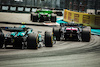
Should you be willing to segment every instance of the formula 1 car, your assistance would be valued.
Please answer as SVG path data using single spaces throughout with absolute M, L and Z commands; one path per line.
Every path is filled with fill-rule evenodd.
M 73 40 L 82 41 L 89 42 L 91 38 L 91 28 L 88 26 L 83 26 L 83 24 L 67 23 L 62 23 L 61 22 L 60 27 L 57 27 L 53 28 L 53 36 L 55 36 L 57 41 L 60 41 L 61 39 L 64 40 Z
M 0 27 L 0 48 L 4 47 L 3 46 L 4 40 L 4 35 Z
M 42 22 L 47 21 L 56 22 L 56 14 L 55 14 L 50 10 L 45 10 L 42 9 L 38 10 L 36 12 L 32 12 L 31 15 L 31 20 L 34 22 Z
M 31 49 L 37 49 L 42 41 L 44 43 L 46 47 L 52 47 L 55 42 L 53 37 L 52 33 L 46 31 L 45 34 L 44 39 L 43 36 L 39 33 L 42 33 L 40 31 L 37 33 L 33 32 L 33 29 L 29 28 L 24 25 L 20 27 L 1 27 L 0 30 L 0 48 L 2 48 L 4 43 L 5 46 L 4 46 L 6 49 L 7 45 L 13 45 L 13 48 L 20 49 L 26 49 L 24 48 Z M 12 32 L 11 33 L 7 33 L 5 37 L 2 31 L 2 29 L 8 31 Z
M 51 11 L 58 16 L 63 16 L 63 15 L 62 11 L 64 10 L 52 8 L 46 7 L 42 8 L 49 11 Z

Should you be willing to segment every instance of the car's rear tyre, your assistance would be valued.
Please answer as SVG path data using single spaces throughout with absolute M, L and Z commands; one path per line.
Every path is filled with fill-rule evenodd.
M 3 42 L 0 42 L 0 50 L 3 46 Z
M 44 17 L 42 16 L 40 16 L 39 22 L 44 22 Z
M 27 48 L 30 49 L 38 49 L 38 38 L 37 34 L 29 34 L 29 35 L 27 39 Z
M 83 29 L 81 36 L 82 41 L 87 42 L 89 42 L 91 38 L 91 28 L 89 27 L 87 27 Z
M 38 20 L 38 14 L 37 13 L 33 13 L 32 12 L 31 17 L 32 22 L 37 22 Z
M 53 47 L 53 36 L 51 32 L 47 32 L 46 30 L 44 39 L 45 41 L 45 46 L 48 47 Z
M 51 22 L 56 22 L 56 15 L 54 14 L 52 14 L 51 18 Z
M 55 36 L 57 41 L 60 41 L 60 35 L 61 37 L 60 28 L 53 28 L 53 36 Z
M 24 40 L 20 37 L 18 38 L 14 38 L 13 48 L 16 49 L 22 49 L 22 44 L 23 46 L 22 41 Z
M 0 50 L 3 46 L 4 42 L 4 35 L 1 31 L 0 33 Z

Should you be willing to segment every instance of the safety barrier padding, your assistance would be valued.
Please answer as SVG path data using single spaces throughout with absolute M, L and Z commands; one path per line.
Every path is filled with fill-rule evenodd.
M 77 12 L 72 11 L 65 9 L 64 12 L 64 19 L 63 20 L 67 22 L 71 22 L 72 20 L 73 19 L 75 23 L 79 23 L 83 24 L 87 26 L 91 26 L 93 28 L 100 28 L 100 15 L 93 15 L 85 13 Z

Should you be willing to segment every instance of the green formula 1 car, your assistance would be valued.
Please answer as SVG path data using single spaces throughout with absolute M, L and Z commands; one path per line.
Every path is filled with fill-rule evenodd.
M 7 48 L 8 45 L 13 45 L 13 48 L 20 49 L 26 49 L 24 48 L 32 49 L 36 49 L 41 46 L 41 41 L 44 45 L 45 44 L 46 47 L 52 47 L 54 43 L 55 43 L 54 38 L 52 34 L 53 33 L 47 32 L 46 31 L 43 37 L 40 33 L 42 32 L 40 31 L 38 31 L 38 33 L 33 32 L 33 29 L 29 28 L 24 25 L 20 26 L 22 27 L 1 27 L 0 30 L 0 48 L 3 48 L 3 44 L 5 49 L 6 48 Z M 10 33 L 7 33 L 4 37 L 4 32 L 3 34 L 2 30 L 10 31 Z
M 31 15 L 31 20 L 34 22 L 42 22 L 47 21 L 56 22 L 56 14 L 55 14 L 50 10 L 37 10 L 36 12 L 32 12 Z

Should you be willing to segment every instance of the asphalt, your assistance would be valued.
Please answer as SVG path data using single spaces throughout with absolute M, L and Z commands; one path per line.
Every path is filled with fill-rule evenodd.
M 95 35 L 92 35 L 91 38 L 90 42 L 85 42 L 69 41 L 57 41 L 57 43 L 52 47 L 44 47 L 44 46 L 38 49 L 39 50 L 27 49 L 23 50 L 19 49 L 10 49 L 12 48 L 6 49 L 0 49 L 0 67 L 100 67 L 100 37 Z M 27 27 L 30 27 L 34 29 L 32 30 L 36 32 L 38 31 L 42 31 L 42 33 L 40 34 L 44 35 L 44 32 L 47 31 L 52 31 L 52 27 L 42 26 L 27 25 Z M 0 26 L 10 26 L 8 27 L 13 26 L 11 27 L 15 26 L 19 27 L 21 25 L 11 24 L 2 24 L 1 22 Z M 8 19 L 4 19 L 7 20 L 4 22 L 8 22 L 7 21 L 9 22 L 12 21 L 12 23 L 14 19 L 10 20 L 9 21 L 9 17 Z M 18 17 L 24 15 L 22 14 L 18 15 Z M 18 21 L 22 19 L 19 18 L 17 19 Z M 11 16 L 14 14 L 9 14 L 9 16 Z M 6 34 L 8 32 L 2 31 Z M 3 18 L 2 21 L 4 20 Z M 25 15 L 27 15 L 26 13 Z M 3 15 L 2 17 L 4 17 Z M 6 18 L 6 15 L 5 16 Z
M 32 22 L 30 19 L 30 14 L 26 14 L 22 13 L 23 14 L 19 13 L 12 13 L 0 12 L 0 23 L 3 24 L 1 23 L 6 24 L 19 24 L 17 25 L 21 24 L 19 25 L 23 24 L 24 21 L 25 25 L 29 25 L 40 26 L 47 26 L 49 25 L 44 25 L 44 22 Z M 48 23 L 48 22 L 49 21 L 45 22 Z M 50 22 L 53 23 L 55 22 Z M 59 18 L 60 18 L 60 17 L 59 16 Z
M 44 22 L 32 22 L 30 19 L 30 14 L 24 13 L 12 13 L 0 12 L 0 24 L 3 24 L 1 23 L 6 24 L 11 24 L 16 25 L 14 24 L 18 25 L 22 25 L 22 21 L 23 23 L 24 21 L 25 25 L 38 26 L 52 26 L 50 27 L 54 26 L 52 27 L 57 26 L 58 26 L 58 24 L 63 23 L 68 23 L 64 21 L 62 21 L 63 17 L 61 16 L 57 16 L 57 22 L 55 23 L 59 23 L 56 25 L 45 25 Z M 100 36 L 100 29 L 91 29 L 91 31 L 93 35 L 97 35 Z M 51 23 L 52 23 L 52 22 L 51 21 Z
M 0 67 L 100 67 L 100 41 L 100 37 L 95 35 L 92 35 L 91 40 L 90 42 L 85 42 L 69 41 L 57 41 L 57 43 L 52 47 L 44 47 L 44 46 L 38 49 L 39 50 L 27 49 L 23 50 L 19 49 L 10 49 L 12 48 L 4 49 L 0 49 Z M 44 32 L 48 30 L 48 31 L 52 31 L 52 27 L 37 26 L 33 26 L 27 25 L 27 27 L 29 27 L 33 28 L 34 32 L 41 31 L 43 32 L 40 34 L 44 35 Z M 11 27 L 15 26 L 19 27 L 20 25 L 4 24 L 0 24 L 2 26 L 13 26 Z M 8 32 L 4 32 L 5 34 Z

